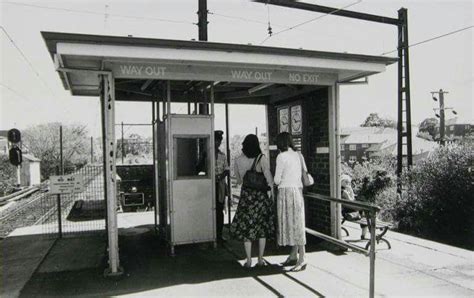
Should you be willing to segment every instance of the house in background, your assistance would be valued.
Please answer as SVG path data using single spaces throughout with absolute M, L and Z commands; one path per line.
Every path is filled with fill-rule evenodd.
M 397 156 L 397 130 L 392 128 L 370 127 L 358 127 L 356 128 L 347 128 L 341 130 L 341 160 L 351 165 L 356 162 L 361 163 L 372 158 L 377 158 L 387 154 L 393 156 Z M 439 146 L 436 142 L 426 140 L 415 136 L 416 134 L 416 130 L 414 126 L 413 131 L 412 146 L 413 162 L 415 163 L 425 158 Z
M 412 148 L 413 164 L 416 164 L 420 161 L 428 157 L 439 145 L 437 142 L 425 140 L 425 139 L 417 137 L 412 137 Z M 396 138 L 394 142 L 385 142 L 370 148 L 369 153 L 370 158 L 376 158 L 385 155 L 397 156 L 397 142 Z
M 30 151 L 22 144 L 22 157 L 23 161 L 20 167 L 20 186 L 30 186 L 40 184 L 41 182 L 40 166 L 41 160 L 32 155 L 28 153 Z M 0 155 L 8 156 L 9 152 L 8 143 L 8 130 L 0 130 Z
M 463 120 L 458 117 L 454 117 L 445 121 L 445 133 L 447 141 L 455 142 L 463 139 L 470 136 L 474 133 L 474 120 Z M 439 135 L 439 126 L 437 129 Z
M 0 130 L 0 155 L 7 155 L 8 153 L 8 145 L 7 132 L 9 131 L 4 130 Z
M 23 161 L 21 165 L 20 172 L 20 178 L 21 186 L 28 186 L 37 185 L 41 183 L 40 164 L 41 160 L 29 154 L 23 154 Z
M 340 141 L 341 161 L 350 164 L 357 162 L 361 163 L 369 159 L 374 150 L 376 153 L 384 143 L 392 144 L 397 141 L 397 130 L 391 128 L 373 127 L 357 127 L 355 128 L 345 128 L 341 129 L 341 134 Z

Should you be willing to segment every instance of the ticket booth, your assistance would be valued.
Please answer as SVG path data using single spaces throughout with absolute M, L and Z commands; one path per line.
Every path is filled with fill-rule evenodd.
M 159 164 L 159 185 L 164 186 L 160 189 L 159 214 L 160 231 L 171 247 L 171 254 L 174 254 L 174 245 L 204 242 L 215 242 L 216 235 L 215 222 L 215 189 L 214 160 L 213 115 L 187 115 L 167 114 L 159 125 L 158 143 L 161 161 L 166 161 Z
M 214 170 L 213 103 L 265 105 L 266 109 L 268 148 L 270 155 L 270 164 L 274 167 L 277 152 L 274 138 L 282 131 L 290 132 L 304 155 L 310 172 L 316 181 L 309 191 L 340 198 L 339 105 L 339 86 L 385 71 L 387 65 L 397 62 L 397 58 L 353 54 L 234 44 L 112 36 L 103 36 L 48 32 L 41 32 L 65 89 L 75 96 L 99 97 L 102 115 L 104 162 L 104 185 L 107 204 L 107 222 L 109 267 L 111 274 L 117 273 L 120 266 L 116 203 L 116 170 L 115 101 L 149 102 L 155 132 L 154 180 L 157 204 L 156 225 L 171 247 L 181 244 L 215 241 L 214 210 Z M 335 237 L 340 233 L 340 215 L 337 204 L 307 200 L 306 226 L 310 228 Z M 179 115 L 169 109 L 171 103 L 188 103 L 188 115 Z M 202 115 L 198 112 L 190 113 L 190 106 L 209 104 L 212 113 Z M 244 116 L 237 121 L 247 121 Z M 226 118 L 231 124 L 235 120 Z

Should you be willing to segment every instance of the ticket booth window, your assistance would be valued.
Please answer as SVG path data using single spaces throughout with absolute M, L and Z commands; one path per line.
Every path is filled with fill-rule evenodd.
M 188 179 L 193 178 L 204 178 L 209 176 L 209 161 L 208 159 L 209 137 L 191 137 L 187 136 L 185 137 L 175 137 L 175 167 L 176 179 L 184 178 Z

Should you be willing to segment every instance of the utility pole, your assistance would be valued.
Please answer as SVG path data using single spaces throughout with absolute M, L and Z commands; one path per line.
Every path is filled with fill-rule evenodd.
M 207 17 L 208 13 L 207 6 L 207 0 L 199 0 L 198 20 L 199 36 L 199 40 L 202 41 L 208 41 L 208 37 L 207 24 L 208 24 Z
M 442 89 L 440 89 L 439 93 L 440 121 L 440 145 L 444 146 L 445 144 L 445 120 L 444 93 Z
M 440 128 L 439 126 L 440 137 L 439 141 L 441 146 L 444 146 L 446 141 L 445 138 L 446 133 L 445 132 L 445 111 L 448 110 L 452 110 L 453 115 L 457 115 L 457 112 L 451 107 L 445 107 L 444 100 L 444 94 L 450 93 L 441 89 L 438 91 L 433 91 L 431 92 L 433 100 L 439 102 L 439 108 L 434 109 L 436 117 L 440 118 Z M 433 95 L 437 94 L 438 98 Z M 435 112 L 439 111 L 439 114 Z
M 124 163 L 124 155 L 125 151 L 124 146 L 124 124 L 125 123 L 121 122 L 121 154 L 122 166 Z
M 63 152 L 63 128 L 61 124 L 60 127 L 60 175 L 64 175 L 64 169 Z
M 91 150 L 90 152 L 91 160 L 91 165 L 93 162 L 93 138 L 91 135 L 91 144 L 90 142 L 91 146 Z
M 198 19 L 198 26 L 199 36 L 198 34 L 199 41 L 208 41 L 208 24 L 207 17 L 208 13 L 207 6 L 207 0 L 199 0 Z M 199 114 L 208 114 L 209 109 L 207 104 L 199 104 Z M 203 91 L 206 92 L 206 90 Z

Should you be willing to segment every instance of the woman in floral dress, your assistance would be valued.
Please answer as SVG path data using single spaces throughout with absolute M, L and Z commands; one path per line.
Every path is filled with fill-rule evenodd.
M 235 238 L 244 242 L 244 247 L 246 255 L 246 262 L 244 266 L 248 268 L 252 267 L 251 249 L 252 241 L 257 240 L 259 244 L 258 261 L 257 266 L 264 266 L 263 254 L 265 249 L 266 239 L 274 234 L 275 229 L 274 224 L 273 201 L 272 189 L 273 181 L 267 157 L 263 156 L 259 145 L 259 141 L 257 135 L 248 134 L 242 144 L 242 154 L 234 161 L 235 173 L 238 183 L 242 184 L 245 173 L 252 168 L 252 166 L 256 161 L 255 168 L 257 172 L 263 172 L 269 187 L 267 191 L 258 190 L 249 188 L 244 184 L 241 189 L 241 194 L 238 206 L 231 227 L 231 235 Z

